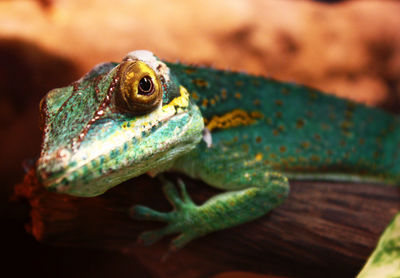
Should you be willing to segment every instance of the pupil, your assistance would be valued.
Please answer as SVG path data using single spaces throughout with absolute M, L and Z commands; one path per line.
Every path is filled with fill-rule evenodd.
M 147 93 L 151 93 L 151 91 L 153 87 L 153 85 L 150 77 L 146 76 L 139 81 L 139 92 L 147 94 Z

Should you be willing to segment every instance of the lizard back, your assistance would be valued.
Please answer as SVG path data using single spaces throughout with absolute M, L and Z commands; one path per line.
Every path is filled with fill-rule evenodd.
M 273 79 L 248 75 L 241 73 L 169 63 L 168 65 L 181 84 L 189 90 L 192 98 L 199 107 L 212 137 L 212 147 L 208 148 L 204 142 L 192 154 L 208 168 L 217 168 L 220 163 L 233 160 L 250 165 L 255 169 L 265 167 L 285 173 L 290 177 L 301 178 L 347 180 L 380 181 L 393 184 L 398 182 L 400 173 L 399 158 L 400 133 L 398 117 L 376 108 L 363 105 L 322 93 L 312 88 L 292 83 L 279 82 Z

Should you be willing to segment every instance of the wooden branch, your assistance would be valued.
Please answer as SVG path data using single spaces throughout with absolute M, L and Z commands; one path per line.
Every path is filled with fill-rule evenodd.
M 32 170 L 26 177 L 24 182 L 15 187 L 16 196 L 28 199 L 32 207 L 32 222 L 29 229 L 37 240 L 55 245 L 99 248 L 119 251 L 135 257 L 157 277 L 208 277 L 219 272 L 240 270 L 279 275 L 295 275 L 296 271 L 301 271 L 307 277 L 337 275 L 341 277 L 354 275 L 361 267 L 373 249 L 382 231 L 399 209 L 400 191 L 394 187 L 352 183 L 311 182 L 291 182 L 291 194 L 283 205 L 259 220 L 209 235 L 194 241 L 182 250 L 171 255 L 165 264 L 160 259 L 167 250 L 169 239 L 150 247 L 137 246 L 136 239 L 139 233 L 151 229 L 161 227 L 160 223 L 153 223 L 131 220 L 126 213 L 132 204 L 144 204 L 160 210 L 167 211 L 171 209 L 164 196 L 157 180 L 142 176 L 120 185 L 114 188 L 101 196 L 93 198 L 81 198 L 47 192 L 38 183 Z M 190 193 L 198 204 L 203 202 L 217 191 L 200 182 L 184 178 Z M 177 175 L 170 175 L 168 178 L 175 179 Z

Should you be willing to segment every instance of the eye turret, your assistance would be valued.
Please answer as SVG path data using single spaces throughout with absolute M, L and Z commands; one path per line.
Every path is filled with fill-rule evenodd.
M 159 105 L 162 100 L 162 87 L 159 79 L 153 70 L 145 63 L 137 60 L 135 61 L 126 61 L 120 65 L 120 77 L 119 90 L 116 91 L 115 99 L 117 107 L 124 112 L 135 114 L 144 114 L 152 111 Z

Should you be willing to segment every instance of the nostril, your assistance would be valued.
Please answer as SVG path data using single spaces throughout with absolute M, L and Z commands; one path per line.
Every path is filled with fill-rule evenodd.
M 56 158 L 62 161 L 64 160 L 68 160 L 70 157 L 70 153 L 67 149 L 61 148 L 63 149 L 59 149 L 56 154 Z

